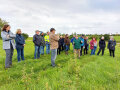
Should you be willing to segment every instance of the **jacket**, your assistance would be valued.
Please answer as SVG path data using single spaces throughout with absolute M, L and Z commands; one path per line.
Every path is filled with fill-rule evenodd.
M 84 42 L 84 46 L 87 47 L 89 46 L 88 40 L 85 39 Z
M 40 35 L 41 41 L 40 40 L 41 44 L 39 45 L 44 46 L 45 46 L 45 41 L 44 36 Z
M 45 38 L 45 43 L 48 44 L 49 44 L 49 35 L 46 35 Z
M 84 46 L 84 38 L 80 37 L 79 39 L 82 41 L 81 46 Z
M 113 50 L 115 50 L 116 43 L 115 39 L 114 41 L 110 40 L 109 39 L 108 45 L 108 49 Z
M 40 46 L 41 44 L 41 40 L 40 35 L 35 34 L 33 37 L 33 42 L 35 46 Z
M 103 41 L 102 38 L 99 42 L 99 47 L 101 48 L 105 48 L 106 47 L 106 43 L 104 39 Z
M 50 49 L 57 49 L 58 47 L 59 35 L 53 34 L 51 31 L 49 37 L 50 45 Z
M 16 45 L 16 49 L 23 49 L 25 47 L 23 46 L 25 43 L 25 41 L 23 36 L 22 35 L 16 34 L 16 39 L 15 37 Z
M 12 31 L 6 32 L 7 31 L 3 31 L 2 30 L 1 35 L 3 42 L 3 49 L 10 49 L 10 45 L 12 45 L 13 49 L 15 49 L 15 45 L 14 40 L 16 36 L 16 35 L 11 32 Z M 10 37 L 7 37 L 8 34 Z
M 90 49 L 94 49 L 94 41 L 92 39 L 90 42 Z
M 65 38 L 64 41 L 65 45 L 70 45 L 70 39 L 69 38 Z
M 75 38 L 73 42 L 74 46 L 74 49 L 80 49 L 81 47 L 81 41 L 82 40 L 78 39 Z

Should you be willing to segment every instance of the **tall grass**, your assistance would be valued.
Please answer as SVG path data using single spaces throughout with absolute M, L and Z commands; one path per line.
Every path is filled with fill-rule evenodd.
M 75 58 L 74 57 L 72 49 L 72 45 L 68 55 L 67 57 L 63 51 L 61 54 L 62 55 L 58 55 L 56 61 L 57 66 L 54 68 L 51 67 L 51 64 L 50 55 L 43 55 L 39 60 L 35 60 L 33 59 L 34 51 L 34 46 L 32 42 L 33 41 L 28 40 L 27 42 L 26 40 L 25 53 L 25 61 L 23 61 L 19 63 L 17 61 L 17 54 L 15 49 L 15 51 L 13 59 L 13 67 L 7 70 L 4 70 L 5 53 L 2 49 L 2 41 L 0 41 L 0 86 L 0 90 L 119 90 L 120 88 L 120 45 L 116 45 L 116 57 L 114 58 L 109 56 L 109 52 L 106 48 L 104 56 L 100 56 L 94 55 L 96 56 L 90 56 L 90 52 L 89 50 L 89 54 L 85 56 L 81 56 L 80 60 Z

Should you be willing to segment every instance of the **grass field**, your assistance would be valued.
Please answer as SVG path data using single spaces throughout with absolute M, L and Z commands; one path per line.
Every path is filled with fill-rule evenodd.
M 54 68 L 51 67 L 51 64 L 50 55 L 46 55 L 46 54 L 43 56 L 38 60 L 34 60 L 34 45 L 31 40 L 26 41 L 25 52 L 25 58 L 26 60 L 19 63 L 17 61 L 17 54 L 15 49 L 13 60 L 13 64 L 12 68 L 8 69 L 9 70 L 4 70 L 5 53 L 3 49 L 2 51 L 2 42 L 0 39 L 0 90 L 120 90 L 120 45 L 118 44 L 117 43 L 116 50 L 116 57 L 114 58 L 110 57 L 109 54 L 108 49 L 106 48 L 104 56 L 96 56 L 98 55 L 92 56 L 89 55 L 85 56 L 81 56 L 81 58 L 79 59 L 74 59 L 72 49 L 72 47 L 70 51 L 68 56 L 66 56 L 63 51 L 62 54 L 57 56 L 56 62 L 57 66 Z M 89 53 L 90 55 L 90 51 L 89 49 Z

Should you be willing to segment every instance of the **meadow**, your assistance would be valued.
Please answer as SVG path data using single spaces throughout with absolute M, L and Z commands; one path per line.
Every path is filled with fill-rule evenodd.
M 16 50 L 15 50 L 13 58 L 13 67 L 7 70 L 4 69 L 5 56 L 5 52 L 2 48 L 2 40 L 0 40 L 0 90 L 120 90 L 120 44 L 117 44 L 115 54 L 116 52 L 116 57 L 114 58 L 109 56 L 109 52 L 107 48 L 106 47 L 105 54 L 103 57 L 101 54 L 99 56 L 95 55 L 96 56 L 90 56 L 90 49 L 88 55 L 84 55 L 79 59 L 74 59 L 74 55 L 72 49 L 72 45 L 68 56 L 66 56 L 64 52 L 57 56 L 56 63 L 57 66 L 55 68 L 51 67 L 51 59 L 50 61 L 51 56 L 46 54 L 40 57 L 40 59 L 36 60 L 32 59 L 34 58 L 34 44 L 32 43 L 31 38 L 27 40 L 26 39 L 25 54 L 25 61 L 21 61 L 19 64 L 17 61 L 17 55 Z M 99 48 L 98 46 L 97 50 L 97 52 Z

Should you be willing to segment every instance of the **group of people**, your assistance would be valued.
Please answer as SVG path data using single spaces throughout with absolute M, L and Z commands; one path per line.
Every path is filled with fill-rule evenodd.
M 90 46 L 91 51 L 91 55 L 95 55 L 96 50 L 98 45 L 97 42 L 96 38 L 94 36 L 90 42 L 89 41 L 87 36 L 83 35 L 80 37 L 77 36 L 79 35 L 74 35 L 72 39 L 70 41 L 68 33 L 65 36 L 65 37 L 61 35 L 55 33 L 56 30 L 53 28 L 51 28 L 49 33 L 48 31 L 46 36 L 44 33 L 38 30 L 35 31 L 35 35 L 33 37 L 33 42 L 35 47 L 34 58 L 35 59 L 39 59 L 40 57 L 40 55 L 44 55 L 44 49 L 46 46 L 46 54 L 50 54 L 50 50 L 51 52 L 51 64 L 54 68 L 56 65 L 55 66 L 55 61 L 58 53 L 59 56 L 61 51 L 65 51 L 66 56 L 67 55 L 69 54 L 68 52 L 70 49 L 70 43 L 72 43 L 74 55 L 76 59 L 78 55 L 78 58 L 83 55 L 83 51 L 84 51 L 84 55 L 88 54 L 89 46 Z M 10 25 L 4 25 L 4 27 L 2 29 L 1 35 L 3 42 L 3 49 L 4 49 L 6 53 L 5 68 L 10 68 L 12 65 L 12 58 L 14 50 L 15 48 L 17 51 L 17 57 L 19 63 L 21 60 L 25 60 L 24 57 L 24 52 L 25 40 L 23 36 L 22 35 L 21 29 L 17 29 L 16 34 L 13 34 L 10 30 Z M 108 43 L 108 48 L 111 56 L 115 57 L 115 50 L 116 42 L 113 37 L 112 35 Z M 103 36 L 102 36 L 99 42 L 99 50 L 97 54 L 98 56 L 100 53 L 102 49 L 102 55 L 104 55 L 104 52 L 106 47 L 106 43 Z M 15 44 L 14 42 L 15 40 Z

